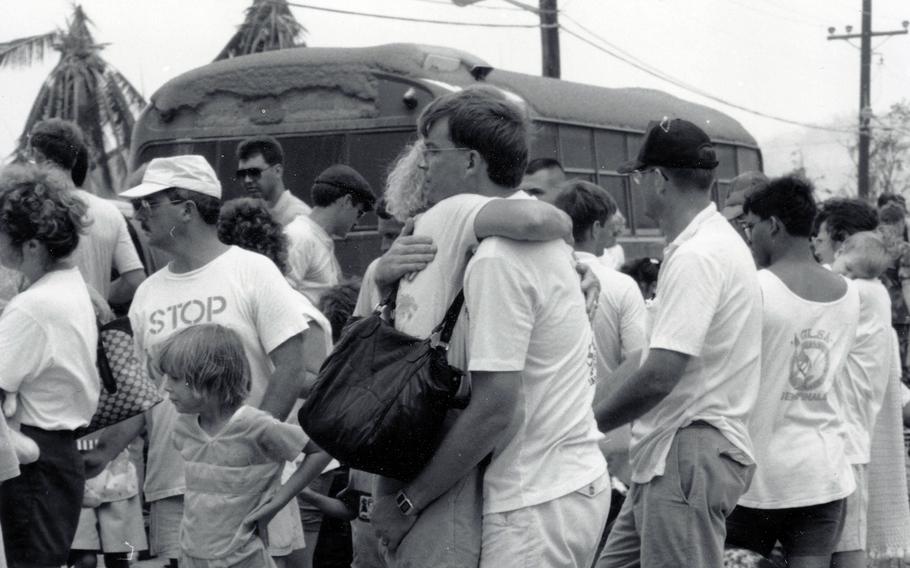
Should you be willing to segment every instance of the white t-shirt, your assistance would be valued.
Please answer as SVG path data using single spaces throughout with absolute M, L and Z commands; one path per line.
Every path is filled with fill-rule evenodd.
M 400 281 L 396 304 L 395 326 L 398 330 L 413 336 L 423 338 L 429 337 L 432 331 L 443 319 L 446 311 L 462 286 L 469 253 L 478 243 L 474 227 L 477 214 L 492 198 L 474 194 L 460 194 L 441 201 L 417 219 L 414 230 L 414 235 L 430 236 L 437 248 L 437 254 L 433 261 L 412 279 L 405 278 Z M 450 364 L 465 370 L 464 325 L 464 315 L 462 311 L 455 328 L 448 353 Z
M 607 267 L 615 270 L 619 270 L 625 262 L 625 257 L 624 250 L 621 244 L 617 243 L 613 246 L 605 249 L 599 259 L 602 264 Z
M 614 370 L 632 353 L 646 347 L 645 328 L 646 310 L 644 300 L 636 282 L 631 277 L 606 266 L 593 254 L 576 250 L 575 255 L 578 260 L 590 267 L 600 282 L 601 290 L 593 322 L 593 326 L 598 365 L 598 377 L 606 377 L 608 373 Z
M 749 421 L 757 466 L 750 488 L 739 500 L 740 504 L 751 508 L 774 509 L 801 507 L 830 502 L 848 496 L 855 488 L 852 470 L 846 457 L 843 434 L 844 421 L 836 392 L 850 348 L 855 339 L 860 310 L 860 300 L 855 286 L 851 284 L 844 296 L 833 302 L 815 302 L 806 300 L 794 293 L 770 270 L 762 270 L 758 273 L 763 296 L 762 361 L 761 383 L 757 402 Z
M 289 339 L 307 329 L 301 298 L 289 285 L 272 261 L 261 255 L 234 246 L 201 268 L 185 273 L 174 273 L 167 266 L 144 281 L 137 290 L 130 311 L 130 315 L 137 351 L 155 377 L 157 373 L 155 365 L 148 365 L 156 358 L 158 346 L 177 331 L 193 325 L 212 322 L 222 324 L 236 332 L 241 338 L 251 371 L 252 387 L 245 404 L 256 406 L 260 405 L 274 367 L 268 354 Z M 170 401 L 165 400 L 151 410 L 148 472 L 145 483 L 146 499 L 155 500 L 182 493 L 184 488 L 182 464 L 176 451 L 168 441 L 178 414 Z
M 269 212 L 272 218 L 278 223 L 285 226 L 292 222 L 297 216 L 309 216 L 311 209 L 306 203 L 295 196 L 289 190 L 285 190 L 281 194 L 274 207 L 269 208 Z
M 95 313 L 84 281 L 77 268 L 50 271 L 11 300 L 0 317 L 0 389 L 9 392 L 18 392 L 21 423 L 47 430 L 73 430 L 88 425 L 97 407 L 100 394 L 100 381 L 96 368 L 98 334 Z
M 469 369 L 473 372 L 520 371 L 520 380 L 515 386 L 519 402 L 510 428 L 511 438 L 495 451 L 484 475 L 483 510 L 485 514 L 509 511 L 550 501 L 577 490 L 605 473 L 607 464 L 597 445 L 602 436 L 597 428 L 592 408 L 596 379 L 593 338 L 570 248 L 564 242 L 528 243 L 494 237 L 483 240 L 469 263 L 465 275 L 465 293 L 469 325 Z
M 364 273 L 356 304 L 352 316 L 359 317 L 365 317 L 371 314 L 373 311 L 384 299 L 381 295 L 380 290 L 375 280 L 375 273 L 377 266 L 381 260 L 379 256 L 370 263 Z
M 307 296 L 314 304 L 318 304 L 323 293 L 340 282 L 342 277 L 341 268 L 335 256 L 333 239 L 325 230 L 307 215 L 297 217 L 284 228 L 288 241 L 288 262 L 289 270 L 287 278 L 295 289 Z
M 664 251 L 664 262 L 660 272 L 650 347 L 683 353 L 691 356 L 682 377 L 670 394 L 633 424 L 630 457 L 633 470 L 632 482 L 647 484 L 654 476 L 663 475 L 667 455 L 677 430 L 697 421 L 707 422 L 719 430 L 743 454 L 737 458 L 747 464 L 752 464 L 751 447 L 746 421 L 756 400 L 760 375 L 761 323 L 761 293 L 752 256 L 746 245 L 712 203 L 699 213 L 687 227 Z
M 74 193 L 86 203 L 88 217 L 91 223 L 80 237 L 79 244 L 69 259 L 81 270 L 85 282 L 103 295 L 106 300 L 110 295 L 112 267 L 122 274 L 135 270 L 143 270 L 144 268 L 130 237 L 124 216 L 113 203 L 77 188 Z
M 844 412 L 847 437 L 846 452 L 850 463 L 865 464 L 870 462 L 871 437 L 877 414 L 881 408 L 890 377 L 891 355 L 891 300 L 886 288 L 878 279 L 855 279 L 853 283 L 859 294 L 860 303 L 859 320 L 855 343 L 848 354 L 843 376 L 836 383 L 836 392 Z

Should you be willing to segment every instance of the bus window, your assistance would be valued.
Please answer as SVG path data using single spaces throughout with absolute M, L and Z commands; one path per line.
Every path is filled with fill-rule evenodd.
M 593 169 L 594 163 L 592 133 L 591 129 L 582 127 L 559 125 L 559 134 L 560 160 L 565 168 L 579 168 L 589 170 Z
M 715 177 L 719 180 L 723 179 L 728 180 L 736 177 L 736 156 L 734 147 L 717 143 L 714 147 L 719 164 L 715 171 Z
M 417 136 L 416 131 L 354 133 L 348 136 L 349 148 L 348 152 L 349 158 L 348 165 L 355 169 L 369 181 L 375 194 L 379 196 L 384 192 L 386 178 L 389 171 L 394 165 L 396 159 L 406 145 L 416 140 Z M 377 221 L 375 213 L 369 213 L 358 222 L 357 230 L 367 230 L 376 227 Z
M 737 167 L 737 171 L 739 174 L 752 171 L 761 171 L 759 154 L 757 150 L 746 148 L 736 148 Z
M 318 175 L 326 168 L 331 165 L 345 162 L 344 147 L 344 139 L 342 135 L 317 135 L 309 136 L 282 137 L 278 138 L 284 150 L 284 181 L 288 189 L 298 197 L 312 206 L 311 191 L 312 185 Z
M 618 211 L 621 212 L 626 219 L 630 218 L 629 206 L 625 190 L 625 183 L 624 176 L 600 172 L 598 185 L 608 191 L 617 203 Z
M 604 130 L 595 130 L 594 133 L 596 148 L 597 160 L 597 168 L 600 170 L 616 171 L 621 165 L 627 161 L 624 138 L 623 133 Z
M 555 125 L 544 123 L 534 123 L 531 127 L 532 136 L 529 155 L 529 160 L 537 158 L 549 158 L 558 159 L 557 129 Z

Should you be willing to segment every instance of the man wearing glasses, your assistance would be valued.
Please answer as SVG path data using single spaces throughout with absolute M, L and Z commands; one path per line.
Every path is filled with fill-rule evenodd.
M 266 201 L 270 214 L 274 220 L 284 226 L 288 224 L 300 215 L 307 215 L 312 211 L 309 206 L 286 189 L 283 180 L 283 150 L 279 142 L 271 136 L 255 136 L 246 139 L 239 144 L 237 150 L 238 167 L 235 177 L 250 197 L 260 198 Z
M 596 566 L 603 568 L 634 566 L 722 566 L 726 518 L 748 486 L 755 466 L 746 421 L 756 401 L 759 387 L 762 313 L 760 290 L 755 266 L 748 247 L 711 202 L 714 169 L 718 164 L 709 136 L 690 121 L 665 119 L 649 129 L 637 159 L 619 169 L 633 176 L 634 190 L 642 191 L 646 214 L 657 221 L 669 243 L 664 252 L 649 350 L 642 362 L 631 360 L 606 379 L 603 396 L 595 403 L 595 414 L 602 431 L 607 432 L 633 420 L 630 454 L 632 487 Z
M 342 164 L 335 164 L 323 171 L 316 179 L 311 190 L 314 207 L 310 215 L 301 215 L 284 228 L 288 239 L 288 249 L 289 279 L 295 289 L 304 294 L 316 305 L 324 292 L 341 281 L 342 271 L 335 255 L 333 237 L 344 238 L 365 213 L 372 210 L 376 199 L 368 181 L 354 169 Z

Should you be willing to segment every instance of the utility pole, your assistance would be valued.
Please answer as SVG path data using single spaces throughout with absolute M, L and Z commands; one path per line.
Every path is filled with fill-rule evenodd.
M 840 39 L 845 40 L 860 38 L 861 43 L 860 50 L 861 63 L 860 82 L 860 94 L 858 160 L 858 196 L 862 199 L 868 198 L 870 193 L 870 179 L 869 170 L 871 139 L 871 120 L 872 114 L 870 94 L 871 88 L 871 58 L 872 54 L 871 41 L 872 36 L 884 36 L 908 34 L 908 21 L 903 22 L 903 30 L 898 30 L 879 32 L 873 32 L 871 28 L 872 0 L 862 0 L 862 28 L 860 34 L 851 34 L 852 26 L 846 26 L 847 34 L 835 35 L 835 28 L 829 28 L 828 40 Z
M 508 3 L 538 15 L 540 19 L 542 58 L 542 74 L 544 77 L 561 78 L 558 13 L 557 0 L 539 0 L 538 8 L 520 0 L 503 0 Z M 480 0 L 451 0 L 455 5 L 463 7 L 482 1 Z
M 539 13 L 541 25 L 542 69 L 542 75 L 545 77 L 560 78 L 561 74 L 557 0 L 539 0 Z

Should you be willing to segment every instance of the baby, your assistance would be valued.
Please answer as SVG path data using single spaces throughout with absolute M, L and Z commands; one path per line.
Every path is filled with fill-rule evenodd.
M 832 270 L 850 279 L 877 279 L 883 273 L 890 263 L 890 258 L 883 239 L 878 233 L 871 231 L 865 231 L 856 233 L 847 238 L 837 252 L 835 260 L 832 266 Z

